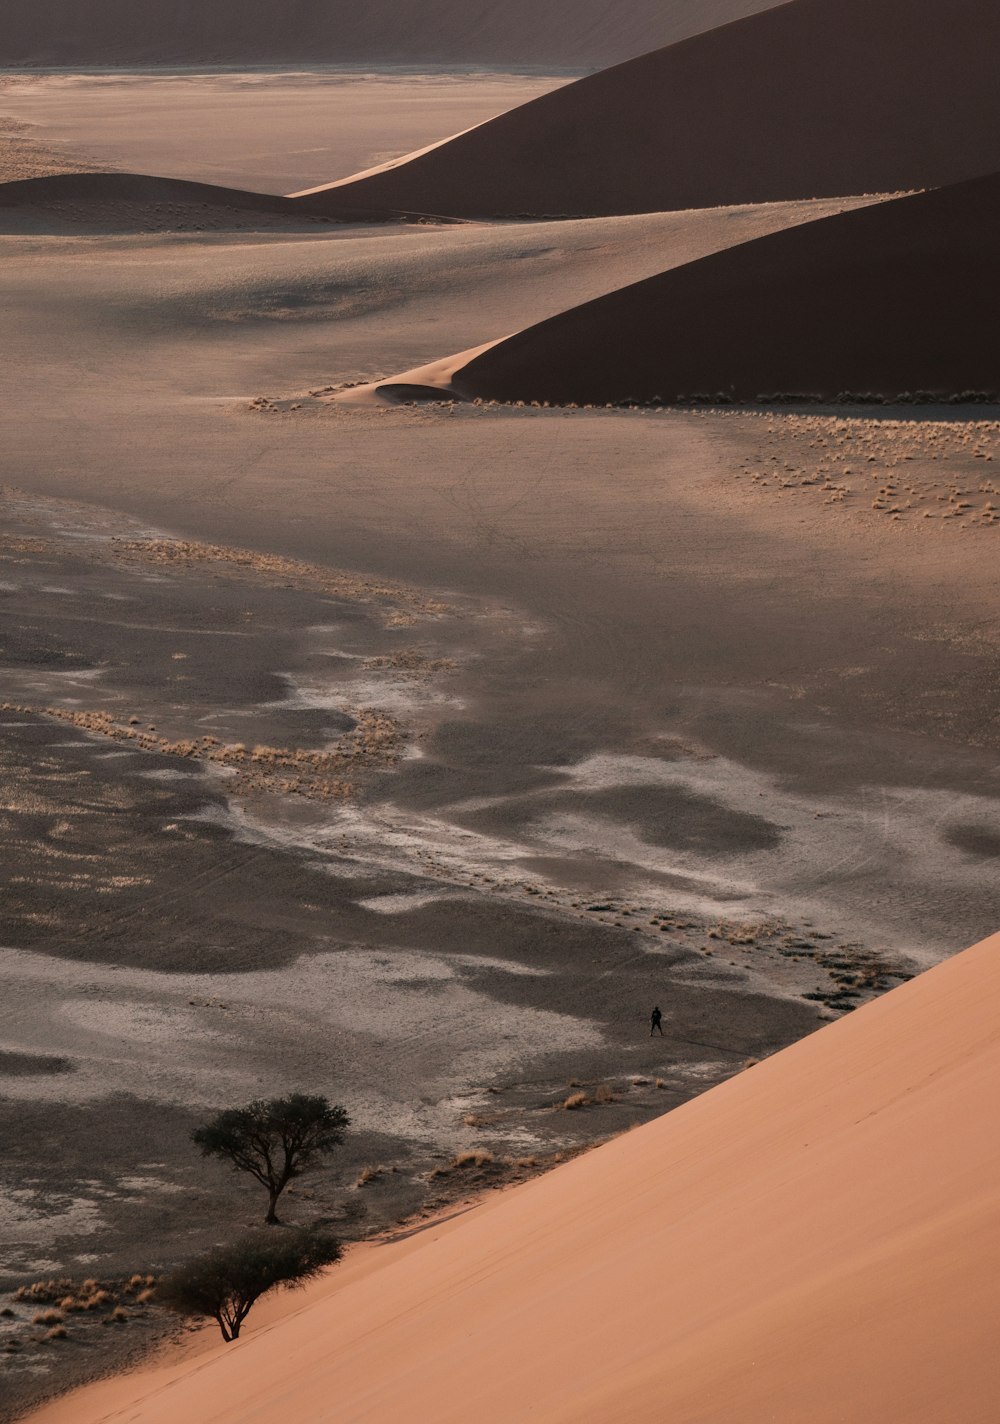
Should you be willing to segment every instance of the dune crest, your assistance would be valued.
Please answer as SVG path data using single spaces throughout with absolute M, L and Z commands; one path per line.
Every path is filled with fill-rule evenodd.
M 144 1379 L 136 1397 L 107 1414 L 100 1387 L 40 1413 L 36 1424 L 112 1422 L 251 1424 L 281 1416 L 350 1424 L 396 1416 L 445 1424 L 473 1418 L 504 1424 L 527 1417 L 551 1424 L 637 1419 L 654 1399 L 658 1416 L 723 1424 L 833 1424 L 848 1418 L 984 1424 L 993 1417 L 1000 1373 L 992 1338 L 1000 1291 L 992 1265 L 1000 1240 L 994 1185 L 1000 1166 L 1000 1142 L 991 1128 L 1000 1073 L 1000 935 L 994 937 L 669 1114 L 468 1214 L 385 1251 L 385 1266 L 345 1276 L 342 1288 L 244 1342 Z
M 389 171 L 340 182 L 325 195 L 331 212 L 348 200 L 394 211 L 434 212 L 467 217 L 587 216 L 906 190 L 960 181 L 1000 168 L 1000 95 L 993 58 L 1000 47 L 1000 9 L 987 0 L 794 0 L 603 71 L 533 100 Z

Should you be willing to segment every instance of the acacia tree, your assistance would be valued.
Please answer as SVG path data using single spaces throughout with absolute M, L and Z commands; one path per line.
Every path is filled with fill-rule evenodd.
M 301 1286 L 341 1258 L 341 1247 L 334 1237 L 316 1231 L 302 1230 L 279 1233 L 259 1233 L 203 1254 L 168 1275 L 157 1286 L 157 1301 L 178 1314 L 216 1319 L 225 1341 L 238 1340 L 243 1323 L 257 1299 L 276 1288 Z
M 206 1157 L 213 1156 L 229 1162 L 235 1170 L 247 1172 L 261 1182 L 269 1194 L 265 1224 L 278 1224 L 276 1208 L 279 1197 L 289 1182 L 300 1176 L 343 1142 L 350 1119 L 345 1107 L 330 1104 L 326 1097 L 294 1094 L 289 1097 L 267 1101 L 257 1100 L 242 1108 L 226 1110 L 192 1133 L 192 1139 Z

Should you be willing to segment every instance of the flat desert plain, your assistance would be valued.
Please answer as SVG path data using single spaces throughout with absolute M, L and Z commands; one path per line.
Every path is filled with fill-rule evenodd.
M 114 182 L 0 192 L 0 734 L 3 915 L 0 937 L 0 1289 L 50 1280 L 144 1281 L 259 1215 L 256 1189 L 196 1155 L 188 1134 L 217 1108 L 294 1090 L 328 1094 L 353 1115 L 347 1146 L 286 1199 L 289 1221 L 327 1220 L 348 1240 L 434 1219 L 474 1191 L 510 1184 L 693 1098 L 980 939 L 1000 923 L 1000 752 L 996 561 L 1000 412 L 993 406 L 557 409 L 527 404 L 382 402 L 364 387 L 498 340 L 622 287 L 768 235 L 890 198 L 848 195 L 563 221 L 332 223 L 300 208 L 195 200 L 168 181 L 181 175 L 272 195 L 339 176 L 327 164 L 379 163 L 471 125 L 520 97 L 516 77 L 392 78 L 400 118 L 372 115 L 370 79 L 258 75 L 27 82 L 0 89 L 11 178 L 104 168 L 165 174 L 127 201 Z M 75 1322 L 66 1340 L 50 1340 L 12 1294 L 0 1321 L 7 1416 L 147 1345 L 168 1327 L 124 1286 L 124 1323 Z M 191 115 L 245 87 L 255 102 L 232 107 L 217 168 Z M 664 1038 L 648 1036 L 652 1004 L 664 1009 Z

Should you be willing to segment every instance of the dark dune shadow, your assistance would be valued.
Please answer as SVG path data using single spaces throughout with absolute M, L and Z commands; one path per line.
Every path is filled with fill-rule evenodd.
M 736 246 L 581 305 L 501 341 L 457 371 L 452 383 L 462 395 L 500 400 L 546 400 L 556 403 L 770 401 L 783 394 L 791 399 L 838 401 L 990 400 L 1000 388 L 1000 350 L 994 337 L 1000 313 L 1000 174 L 847 212 Z

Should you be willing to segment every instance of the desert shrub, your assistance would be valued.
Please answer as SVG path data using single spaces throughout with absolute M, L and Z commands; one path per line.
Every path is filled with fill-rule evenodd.
M 566 1110 L 577 1110 L 588 1104 L 589 1100 L 585 1093 L 579 1092 L 569 1096 L 562 1102 L 561 1107 Z
M 179 1314 L 215 1319 L 226 1342 L 237 1339 L 244 1321 L 257 1300 L 276 1288 L 300 1286 L 340 1259 L 341 1249 L 335 1238 L 324 1233 L 306 1230 L 283 1233 L 251 1234 L 231 1245 L 208 1252 L 176 1270 L 160 1282 L 159 1301 Z

